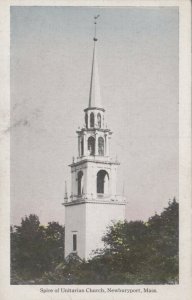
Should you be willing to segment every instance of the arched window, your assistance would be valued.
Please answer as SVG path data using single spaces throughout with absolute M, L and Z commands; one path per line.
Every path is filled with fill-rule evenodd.
M 85 123 L 87 129 L 88 127 L 88 114 L 86 112 L 85 117 Z
M 78 196 L 82 195 L 83 193 L 83 173 L 84 172 L 80 171 L 79 170 L 77 178 L 78 182 Z
M 90 115 L 90 127 L 94 127 L 94 114 L 93 111 Z
M 84 154 L 84 148 L 83 137 L 81 140 L 81 144 L 80 142 L 81 146 L 81 156 L 85 155 Z
M 97 193 L 104 194 L 108 194 L 109 192 L 109 177 L 108 173 L 104 170 L 100 170 L 97 174 Z
M 97 119 L 98 127 L 101 128 L 101 114 L 99 112 L 97 115 Z
M 102 156 L 104 155 L 104 139 L 101 137 L 99 137 L 98 140 L 98 154 Z
M 89 154 L 91 155 L 95 155 L 95 138 L 91 136 L 91 137 L 88 138 L 88 146 Z

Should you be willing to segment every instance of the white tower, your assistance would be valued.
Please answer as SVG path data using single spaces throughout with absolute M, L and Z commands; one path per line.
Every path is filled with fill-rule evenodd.
M 95 21 L 95 29 L 93 53 L 90 89 L 88 108 L 84 109 L 85 115 L 85 126 L 81 129 L 77 131 L 78 137 L 78 156 L 76 162 L 74 159 L 71 165 L 71 195 L 69 199 L 65 194 L 65 200 L 64 204 L 65 208 L 65 258 L 71 253 L 77 253 L 79 257 L 86 259 L 90 257 L 92 251 L 103 246 L 102 237 L 106 231 L 107 226 L 112 224 L 111 222 L 125 219 L 125 198 L 116 194 L 116 181 L 118 162 L 110 157 L 110 140 L 112 133 L 105 125 L 105 111 L 101 104 L 101 100 L 98 71 L 96 52 L 96 16 Z

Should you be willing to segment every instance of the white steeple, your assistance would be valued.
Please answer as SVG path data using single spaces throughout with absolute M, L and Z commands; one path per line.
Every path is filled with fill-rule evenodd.
M 100 83 L 99 80 L 99 75 L 97 58 L 96 43 L 98 40 L 96 36 L 96 27 L 97 23 L 96 20 L 99 16 L 99 14 L 96 18 L 95 16 L 95 23 L 94 21 L 95 27 L 95 32 L 93 40 L 94 41 L 93 54 L 92 62 L 91 77 L 90 87 L 89 100 L 89 108 L 100 108 L 102 107 L 101 102 Z
M 85 115 L 85 126 L 77 130 L 78 140 L 78 157 L 72 161 L 70 165 L 71 169 L 71 194 L 68 198 L 67 191 L 65 191 L 66 196 L 64 201 L 65 211 L 65 258 L 71 253 L 75 253 L 80 257 L 84 259 L 89 259 L 93 250 L 104 247 L 102 239 L 107 227 L 111 224 L 111 221 L 123 221 L 125 218 L 125 199 L 121 195 L 117 195 L 116 187 L 117 175 L 117 170 L 119 163 L 110 156 L 110 143 L 112 131 L 105 126 L 105 110 L 101 105 L 101 100 L 99 82 L 98 68 L 96 54 L 96 45 L 97 41 L 96 34 L 96 23 L 97 15 L 94 19 L 95 29 L 91 75 L 90 91 L 88 107 L 84 109 Z

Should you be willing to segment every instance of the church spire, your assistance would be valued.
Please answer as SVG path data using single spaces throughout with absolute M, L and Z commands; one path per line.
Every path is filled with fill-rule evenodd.
M 94 40 L 93 53 L 92 63 L 91 76 L 90 88 L 89 99 L 89 108 L 94 108 L 92 107 L 100 108 L 102 107 L 101 102 L 100 86 L 99 81 L 99 77 L 97 59 L 96 48 L 96 44 L 98 40 L 96 34 L 97 36 L 97 31 L 96 33 L 97 27 L 97 20 L 99 16 L 100 15 L 98 15 L 94 17 L 94 22 L 95 28 L 93 42 Z

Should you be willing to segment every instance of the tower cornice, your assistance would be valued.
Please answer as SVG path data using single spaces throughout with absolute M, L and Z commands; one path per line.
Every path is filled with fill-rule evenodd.
M 94 158 L 88 158 L 82 159 L 69 165 L 70 167 L 74 167 L 87 163 L 91 162 L 92 163 L 99 164 L 103 163 L 101 164 L 110 165 L 120 165 L 120 162 L 113 160 L 115 161 L 109 160 L 107 160 L 99 159 L 99 155 L 98 157 L 94 156 Z
M 94 127 L 96 128 L 83 128 L 79 130 L 76 131 L 76 133 L 87 132 L 94 132 L 94 133 L 98 131 L 100 132 L 109 133 L 111 136 L 113 132 L 109 129 L 98 128 Z
M 100 205 L 100 204 L 113 205 L 113 206 L 118 205 L 124 205 L 124 206 L 126 205 L 126 201 L 124 200 L 120 201 L 116 201 L 112 200 L 111 199 L 106 201 L 107 200 L 103 200 L 93 199 L 94 200 L 88 199 L 84 199 L 80 200 L 76 200 L 64 203 L 62 203 L 62 205 L 67 206 L 80 205 L 90 203 Z
M 84 112 L 86 112 L 92 110 L 99 110 L 105 112 L 105 109 L 100 107 L 89 107 L 85 109 L 84 108 Z

